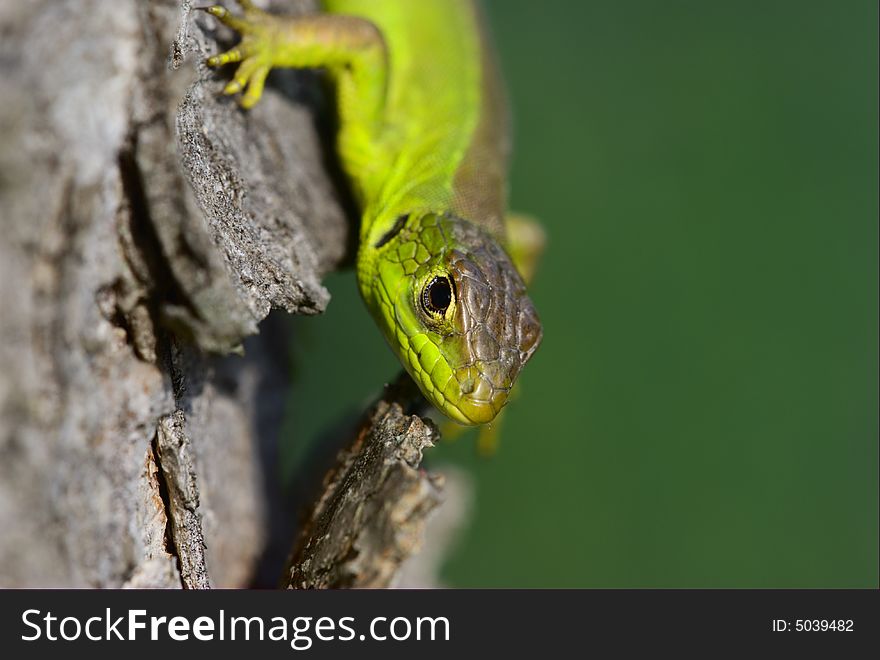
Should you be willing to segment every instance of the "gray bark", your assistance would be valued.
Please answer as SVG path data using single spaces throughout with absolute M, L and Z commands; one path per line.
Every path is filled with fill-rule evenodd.
M 419 471 L 424 450 L 435 443 L 440 436 L 434 424 L 416 415 L 407 414 L 406 410 L 419 395 L 408 377 L 401 377 L 365 415 L 354 435 L 355 441 L 340 451 L 336 466 L 326 476 L 321 495 L 316 503 L 295 547 L 284 583 L 290 588 L 385 587 L 391 585 L 404 561 L 419 550 L 428 516 L 441 501 L 442 478 Z
M 266 551 L 271 521 L 279 518 L 279 494 L 269 475 L 286 381 L 283 332 L 256 332 L 271 309 L 304 314 L 320 313 L 330 300 L 320 278 L 346 257 L 349 225 L 325 167 L 309 104 L 315 100 L 313 76 L 292 71 L 275 76 L 263 102 L 247 114 L 219 93 L 223 77 L 204 68 L 203 58 L 233 38 L 204 15 L 193 16 L 187 0 L 34 0 L 0 3 L 0 62 L 6 78 L 0 117 L 0 463 L 0 586 L 203 587 L 248 585 Z M 431 502 L 436 494 L 430 478 L 417 475 L 407 488 L 424 488 Z M 421 446 L 408 448 L 404 463 L 414 470 Z M 432 433 L 416 418 L 409 423 L 425 441 Z M 404 429 L 396 438 L 402 447 L 413 441 Z

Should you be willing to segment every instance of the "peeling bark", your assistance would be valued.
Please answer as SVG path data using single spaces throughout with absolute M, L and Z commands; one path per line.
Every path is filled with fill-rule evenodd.
M 202 523 L 199 511 L 199 491 L 197 483 L 197 474 L 192 453 L 191 442 L 185 432 L 186 418 L 179 409 L 174 413 L 162 417 L 159 421 L 154 454 L 161 469 L 162 476 L 160 482 L 164 487 L 164 505 L 169 518 L 168 536 L 172 545 L 170 549 L 178 558 L 181 579 L 185 588 L 210 588 L 211 584 L 206 566 L 205 553 L 206 548 L 202 530 Z
M 278 517 L 278 490 L 269 474 L 287 377 L 274 332 L 256 334 L 271 308 L 304 314 L 321 313 L 330 299 L 320 278 L 347 258 L 350 227 L 324 160 L 310 107 L 320 102 L 311 73 L 274 73 L 264 101 L 247 114 L 222 95 L 223 74 L 207 70 L 201 62 L 233 37 L 204 15 L 192 16 L 189 0 L 35 0 L 0 5 L 0 61 L 7 81 L 0 116 L 0 444 L 0 586 L 205 588 L 247 586 L 265 555 L 270 521 Z M 421 451 L 435 439 L 434 428 L 387 401 L 374 411 L 344 459 L 343 482 L 330 480 L 311 528 L 337 533 L 358 557 L 339 556 L 336 545 L 306 542 L 297 584 L 335 586 L 387 583 L 401 560 L 415 548 L 425 514 L 437 503 L 436 481 L 418 470 Z M 285 11 L 308 9 L 310 2 L 284 3 Z M 358 509 L 349 506 L 359 492 L 367 498 Z
M 354 442 L 339 453 L 336 466 L 326 476 L 321 494 L 294 550 L 284 582 L 288 588 L 384 587 L 391 585 L 403 562 L 419 549 L 429 515 L 441 502 L 442 477 L 419 470 L 424 450 L 431 447 L 439 438 L 439 432 L 431 421 L 405 411 L 420 395 L 405 374 L 366 414 L 354 436 Z

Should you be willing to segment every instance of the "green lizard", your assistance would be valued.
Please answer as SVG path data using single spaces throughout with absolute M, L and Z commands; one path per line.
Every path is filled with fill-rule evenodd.
M 247 109 L 258 101 L 272 67 L 324 67 L 335 81 L 339 119 L 338 153 L 362 212 L 356 276 L 362 297 L 395 353 L 428 400 L 453 420 L 468 425 L 489 423 L 500 413 L 521 370 L 541 342 L 542 327 L 526 291 L 523 276 L 530 279 L 543 234 L 532 222 L 517 216 L 506 217 L 506 174 L 508 139 L 503 90 L 475 8 L 470 0 L 325 0 L 325 13 L 298 17 L 275 16 L 256 8 L 250 0 L 237 0 L 243 12 L 239 17 L 220 5 L 205 10 L 243 36 L 237 47 L 208 59 L 209 66 L 240 63 L 224 93 L 242 93 L 240 104 Z

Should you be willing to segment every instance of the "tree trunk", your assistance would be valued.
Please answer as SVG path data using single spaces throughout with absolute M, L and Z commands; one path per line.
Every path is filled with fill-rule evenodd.
M 234 38 L 183 0 L 33 0 L 0 4 L 0 58 L 6 78 L 0 113 L 0 213 L 0 586 L 107 587 L 233 587 L 250 585 L 262 561 L 279 574 L 293 538 L 270 544 L 270 534 L 295 522 L 283 513 L 273 465 L 287 380 L 283 320 L 273 317 L 259 326 L 272 309 L 308 314 L 321 313 L 330 299 L 320 280 L 349 254 L 350 227 L 325 163 L 310 107 L 321 102 L 313 73 L 279 71 L 260 105 L 246 113 L 220 94 L 222 75 L 205 69 L 204 59 Z M 399 447 L 341 489 L 407 465 L 405 484 L 419 492 L 407 538 L 418 539 L 426 516 L 438 501 L 435 480 L 414 469 L 436 432 L 389 399 L 383 432 L 370 433 L 371 416 L 339 459 L 348 466 L 369 437 Z M 335 522 L 334 535 L 352 535 L 352 525 L 374 529 L 375 541 L 358 547 L 365 560 L 401 539 L 382 535 L 397 504 L 373 501 L 368 513 Z M 388 584 L 401 561 L 416 548 L 414 541 L 405 543 L 369 584 Z M 316 586 L 359 586 L 358 573 L 325 564 L 327 571 L 356 577 L 324 582 Z M 326 512 L 326 493 L 319 493 L 312 520 Z M 310 3 L 283 2 L 285 11 L 308 10 Z M 306 530 L 296 547 L 314 548 Z

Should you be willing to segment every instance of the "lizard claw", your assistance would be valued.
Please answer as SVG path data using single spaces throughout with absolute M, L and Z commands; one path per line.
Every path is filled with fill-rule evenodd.
M 198 7 L 197 9 L 204 11 L 214 16 L 222 23 L 243 34 L 248 31 L 248 21 L 244 18 L 233 15 L 228 9 L 220 5 L 213 5 L 206 7 Z
M 209 57 L 206 61 L 208 66 L 215 67 L 224 65 L 228 63 L 240 62 L 243 58 L 243 53 L 241 47 L 236 47 L 223 53 Z
M 221 22 L 242 35 L 242 40 L 238 45 L 224 52 L 210 57 L 205 61 L 209 67 L 218 67 L 230 63 L 240 63 L 233 79 L 225 86 L 223 93 L 230 96 L 244 91 L 239 102 L 243 108 L 250 108 L 258 102 L 262 94 L 267 76 L 272 67 L 270 51 L 271 42 L 269 29 L 272 21 L 276 19 L 254 6 L 251 0 L 236 0 L 244 12 L 244 16 L 237 16 L 221 5 L 215 5 L 197 8 L 215 17 Z

